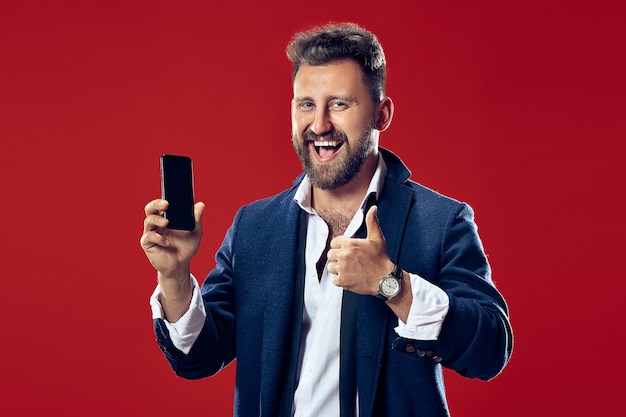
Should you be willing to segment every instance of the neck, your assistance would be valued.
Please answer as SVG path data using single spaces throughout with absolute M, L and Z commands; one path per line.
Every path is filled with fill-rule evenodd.
M 358 173 L 346 184 L 336 189 L 328 190 L 313 187 L 312 200 L 312 204 L 314 209 L 319 212 L 331 212 L 340 213 L 351 218 L 359 207 L 365 197 L 369 185 L 378 165 L 378 154 L 374 152 L 367 157 Z

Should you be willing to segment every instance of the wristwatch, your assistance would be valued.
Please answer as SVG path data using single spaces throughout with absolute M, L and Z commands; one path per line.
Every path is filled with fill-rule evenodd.
M 386 301 L 390 299 L 399 294 L 401 287 L 401 282 L 403 275 L 403 270 L 396 265 L 395 264 L 393 270 L 387 275 L 382 278 L 379 282 L 379 290 L 377 296 L 380 299 Z

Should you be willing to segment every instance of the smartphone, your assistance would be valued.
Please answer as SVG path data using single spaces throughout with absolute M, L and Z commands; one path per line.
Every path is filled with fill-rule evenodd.
M 167 228 L 181 230 L 194 230 L 195 226 L 194 209 L 194 190 L 192 166 L 192 162 L 191 157 L 180 155 L 163 154 L 160 159 L 162 198 L 169 202 L 168 208 L 164 213 L 164 217 L 169 220 Z

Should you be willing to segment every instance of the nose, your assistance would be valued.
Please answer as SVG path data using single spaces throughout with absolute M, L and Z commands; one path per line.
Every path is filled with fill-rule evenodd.
M 330 121 L 330 116 L 327 108 L 323 106 L 319 106 L 315 112 L 313 123 L 312 123 L 310 128 L 312 132 L 319 136 L 320 136 L 332 130 L 332 124 Z

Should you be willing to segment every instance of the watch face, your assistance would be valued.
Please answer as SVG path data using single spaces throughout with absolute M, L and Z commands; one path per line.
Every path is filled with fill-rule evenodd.
M 385 296 L 390 297 L 397 295 L 400 289 L 399 281 L 395 278 L 391 277 L 386 277 L 382 282 L 380 287 L 381 291 Z

